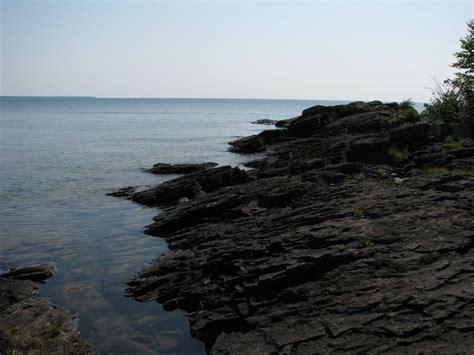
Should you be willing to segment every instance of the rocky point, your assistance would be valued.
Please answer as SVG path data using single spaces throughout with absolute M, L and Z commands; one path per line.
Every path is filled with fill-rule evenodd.
M 242 153 L 265 152 L 266 158 L 247 164 L 254 169 L 246 171 L 230 167 L 205 168 L 142 192 L 130 191 L 131 200 L 147 205 L 165 206 L 145 232 L 167 239 L 171 251 L 140 271 L 127 290 L 128 295 L 142 301 L 158 301 L 166 310 L 181 309 L 187 312 L 193 336 L 205 342 L 210 354 L 257 354 L 370 353 L 471 353 L 474 348 L 474 162 L 473 128 L 471 123 L 425 122 L 396 103 L 373 101 L 334 106 L 315 106 L 303 111 L 299 117 L 276 122 L 277 128 L 231 142 L 231 151 Z M 176 203 L 185 197 L 185 203 Z

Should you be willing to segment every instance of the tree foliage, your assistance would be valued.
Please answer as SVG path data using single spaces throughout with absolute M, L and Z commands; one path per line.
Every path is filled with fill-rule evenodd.
M 452 66 L 458 69 L 453 79 L 446 80 L 443 85 L 438 85 L 436 89 L 433 93 L 433 97 L 430 104 L 426 105 L 426 110 L 424 115 L 431 119 L 443 119 L 447 121 L 455 121 L 474 120 L 474 19 L 468 23 L 468 33 L 465 38 L 460 39 L 461 45 L 461 50 L 454 54 L 456 58 L 456 62 Z

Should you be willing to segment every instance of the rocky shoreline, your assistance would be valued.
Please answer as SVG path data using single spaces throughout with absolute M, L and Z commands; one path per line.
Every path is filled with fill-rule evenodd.
M 37 282 L 43 282 L 52 277 L 55 271 L 55 266 L 51 263 L 43 263 L 37 266 L 18 268 L 0 275 L 0 354 L 81 354 L 88 355 L 94 353 L 91 344 L 82 338 L 77 330 L 78 318 L 65 309 L 54 305 L 44 298 L 32 298 L 38 287 Z
M 141 301 L 155 300 L 168 310 L 179 308 L 188 313 L 192 335 L 205 342 L 210 354 L 252 354 L 259 353 L 298 354 L 344 352 L 356 353 L 445 352 L 470 353 L 474 347 L 474 249 L 474 144 L 471 139 L 474 131 L 471 123 L 425 122 L 411 108 L 374 101 L 334 106 L 313 106 L 296 118 L 275 122 L 278 128 L 231 142 L 231 150 L 241 154 L 265 152 L 265 159 L 247 164 L 254 170 L 246 171 L 230 167 L 207 167 L 144 191 L 122 190 L 120 196 L 148 206 L 160 205 L 164 210 L 147 229 L 146 233 L 166 239 L 171 252 L 144 268 L 130 283 L 126 294 Z

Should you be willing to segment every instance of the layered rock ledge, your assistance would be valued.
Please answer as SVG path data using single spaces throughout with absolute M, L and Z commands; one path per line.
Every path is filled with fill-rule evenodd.
M 470 123 L 424 122 L 395 103 L 374 102 L 333 106 L 316 106 L 303 111 L 301 116 L 276 123 L 279 128 L 232 142 L 232 150 L 242 153 L 266 152 L 265 159 L 248 164 L 255 169 L 247 172 L 229 166 L 209 169 L 172 180 L 152 189 L 132 194 L 132 200 L 148 205 L 165 204 L 185 197 L 187 202 L 165 208 L 147 229 L 147 233 L 167 239 L 171 252 L 144 268 L 129 285 L 127 294 L 141 301 L 155 300 L 168 310 L 179 308 L 187 312 L 193 336 L 205 342 L 210 354 L 273 354 L 354 353 L 470 353 L 474 347 L 474 146 L 470 138 L 473 132 Z
M 206 162 L 208 163 L 186 164 L 177 164 L 159 163 L 155 164 L 152 168 L 146 171 L 150 172 L 154 174 L 160 174 L 164 175 L 169 174 L 187 174 L 204 170 L 217 166 L 219 164 L 212 162 Z

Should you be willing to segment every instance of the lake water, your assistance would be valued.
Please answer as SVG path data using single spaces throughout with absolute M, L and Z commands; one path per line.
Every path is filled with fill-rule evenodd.
M 126 284 L 144 266 L 169 250 L 164 240 L 143 235 L 143 229 L 159 211 L 106 195 L 114 189 L 131 185 L 147 186 L 157 184 L 171 178 L 148 174 L 141 170 L 158 162 L 177 163 L 195 163 L 211 161 L 224 165 L 238 166 L 248 158 L 228 152 L 227 142 L 238 137 L 257 133 L 266 127 L 249 123 L 258 119 L 283 119 L 298 115 L 302 110 L 315 104 L 337 104 L 345 101 L 176 99 L 105 99 L 83 98 L 4 98 L 0 99 L 0 271 L 10 267 L 36 264 L 42 261 L 55 261 L 59 272 L 42 287 L 39 294 L 79 315 L 81 334 L 92 341 L 99 353 L 127 354 L 138 353 L 201 354 L 205 350 L 202 344 L 190 336 L 186 317 L 181 311 L 165 312 L 157 303 L 139 303 L 123 296 Z

